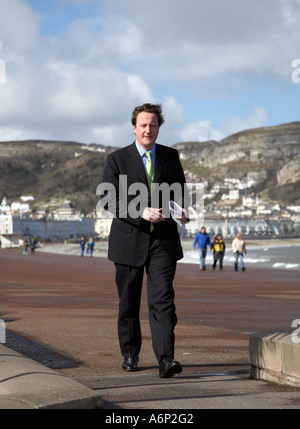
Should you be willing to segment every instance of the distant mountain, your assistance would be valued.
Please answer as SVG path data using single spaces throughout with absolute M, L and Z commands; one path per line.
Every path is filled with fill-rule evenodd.
M 87 213 L 93 211 L 99 199 L 96 195 L 96 188 L 101 181 L 107 154 L 117 148 L 98 145 L 87 145 L 74 142 L 46 141 L 29 140 L 23 141 L 0 142 L 0 198 L 7 197 L 10 202 L 17 199 L 22 195 L 33 195 L 36 200 L 32 207 L 46 206 L 50 210 L 63 204 L 65 199 L 70 200 L 77 210 Z
M 21 141 L 0 142 L 0 199 L 6 196 L 10 202 L 17 199 L 22 195 L 33 195 L 35 199 L 34 207 L 46 206 L 50 210 L 62 204 L 66 199 L 70 200 L 77 210 L 88 213 L 94 210 L 99 198 L 96 194 L 96 189 L 102 178 L 107 155 L 118 148 L 94 144 L 88 145 L 74 142 L 27 140 Z M 280 203 L 300 205 L 300 122 L 249 130 L 232 135 L 221 141 L 193 142 L 183 142 L 173 145 L 178 150 L 185 171 L 195 177 L 221 183 L 227 177 L 244 179 L 250 174 L 256 176 L 256 181 L 252 191 Z
M 274 201 L 291 204 L 300 204 L 300 121 L 276 126 L 247 130 L 230 136 L 220 141 L 196 142 L 189 142 L 179 143 L 173 146 L 179 151 L 185 171 L 189 171 L 203 178 L 209 179 L 213 182 L 222 181 L 227 177 L 240 178 L 246 178 L 249 173 L 256 174 L 258 179 L 252 192 L 259 192 Z

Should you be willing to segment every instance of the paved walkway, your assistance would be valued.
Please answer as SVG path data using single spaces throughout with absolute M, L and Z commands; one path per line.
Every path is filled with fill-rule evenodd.
M 104 258 L 94 258 L 40 252 L 26 256 L 18 249 L 0 249 L 0 318 L 6 322 L 6 344 L 0 348 L 0 408 L 39 407 L 37 395 L 28 395 L 35 387 L 51 389 L 51 382 L 41 383 L 36 374 L 41 373 L 46 377 L 68 383 L 81 392 L 68 400 L 66 388 L 62 400 L 52 403 L 52 407 L 65 406 L 76 408 L 94 407 L 100 397 L 104 408 L 179 410 L 183 409 L 292 408 L 300 408 L 300 389 L 249 379 L 248 337 L 253 332 L 284 330 L 290 332 L 293 319 L 299 319 L 299 301 L 300 297 L 299 272 L 274 270 L 250 269 L 243 273 L 236 273 L 228 267 L 222 272 L 209 270 L 201 273 L 196 265 L 179 264 L 175 283 L 177 313 L 179 321 L 176 330 L 176 357 L 184 367 L 183 372 L 171 379 L 159 379 L 156 361 L 152 350 L 147 311 L 145 289 L 142 298 L 141 316 L 143 337 L 143 345 L 140 357 L 140 372 L 126 374 L 122 371 L 116 332 L 117 308 L 117 293 L 114 284 L 114 265 Z M 15 392 L 22 384 L 26 402 L 12 401 Z M 45 400 L 41 406 L 50 407 L 51 401 Z M 39 364 L 39 369 L 30 370 L 33 364 Z M 90 395 L 93 401 L 87 405 L 86 398 Z M 15 362 L 14 369 L 8 366 Z M 26 369 L 22 373 L 24 362 Z

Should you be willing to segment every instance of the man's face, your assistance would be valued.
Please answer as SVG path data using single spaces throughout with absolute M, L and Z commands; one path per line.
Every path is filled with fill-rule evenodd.
M 136 136 L 137 143 L 145 149 L 147 150 L 151 150 L 155 143 L 159 132 L 158 119 L 155 113 L 142 112 L 137 115 L 136 121 L 136 125 L 132 127 Z

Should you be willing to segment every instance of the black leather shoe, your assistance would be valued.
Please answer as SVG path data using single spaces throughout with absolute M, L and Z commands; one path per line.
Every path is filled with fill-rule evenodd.
M 139 358 L 137 357 L 125 357 L 123 362 L 122 367 L 123 370 L 128 372 L 133 371 L 137 371 L 138 369 L 138 362 Z
M 159 365 L 159 377 L 162 378 L 170 378 L 174 376 L 176 374 L 178 374 L 182 372 L 182 367 L 180 363 L 179 362 L 169 358 L 165 358 L 167 359 L 163 359 Z

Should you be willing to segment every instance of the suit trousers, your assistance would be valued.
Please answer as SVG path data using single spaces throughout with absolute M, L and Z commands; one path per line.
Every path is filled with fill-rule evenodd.
M 152 343 L 154 352 L 158 362 L 167 357 L 174 358 L 174 350 L 175 336 L 174 331 L 177 321 L 176 310 L 174 302 L 175 295 L 173 285 L 177 262 L 168 254 L 157 237 L 154 230 L 151 234 L 148 255 L 147 259 L 144 265 L 140 267 L 133 267 L 115 263 L 116 271 L 116 281 L 119 298 L 118 333 L 121 352 L 124 357 L 136 357 L 139 355 L 142 343 L 142 337 L 140 325 L 140 306 L 144 271 L 146 268 L 147 280 L 147 293 L 149 316 L 149 321 L 152 337 Z

